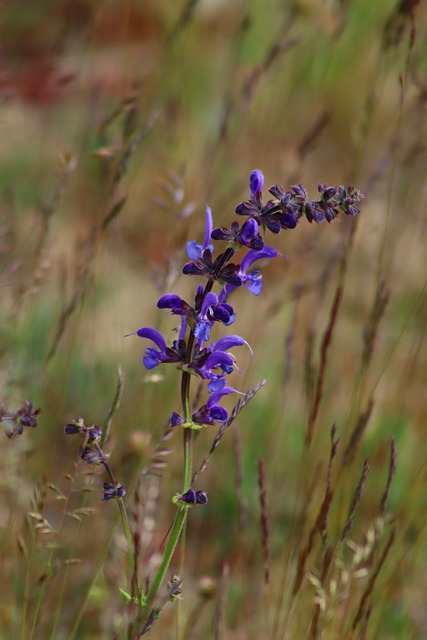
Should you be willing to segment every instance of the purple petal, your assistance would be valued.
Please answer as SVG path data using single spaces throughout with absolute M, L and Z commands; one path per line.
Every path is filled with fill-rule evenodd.
M 224 386 L 221 391 L 216 392 L 211 394 L 206 404 L 210 409 L 219 402 L 220 399 L 225 395 L 231 394 L 236 392 L 234 388 L 226 386 Z
M 159 348 L 163 354 L 166 350 L 167 346 L 162 334 L 158 331 L 152 328 L 144 327 L 136 332 L 138 336 L 142 338 L 146 338 L 153 341 Z
M 180 313 L 182 300 L 178 295 L 174 294 L 164 294 L 158 301 L 156 306 L 160 309 L 170 308 L 174 313 Z
M 231 366 L 234 364 L 233 358 L 228 354 L 222 351 L 216 351 L 211 354 L 208 357 L 205 364 L 205 369 L 208 370 L 222 365 Z
M 182 501 L 187 504 L 196 504 L 196 495 L 195 491 L 191 488 L 181 496 Z
M 254 218 L 250 218 L 242 225 L 241 238 L 242 242 L 248 243 L 252 240 L 258 235 L 259 229 L 259 225 Z
M 213 229 L 213 222 L 212 213 L 210 207 L 206 206 L 205 217 L 205 234 L 203 246 L 203 250 L 209 247 L 211 236 Z
M 181 326 L 179 334 L 179 340 L 184 340 L 187 328 L 187 320 L 185 316 L 181 316 Z
M 261 192 L 264 184 L 264 176 L 260 170 L 254 170 L 250 176 L 249 182 L 251 197 L 254 197 L 257 193 Z
M 204 342 L 209 340 L 210 334 L 211 322 L 206 320 L 206 321 L 198 321 L 194 332 L 195 337 L 199 340 Z
M 186 248 L 188 257 L 192 260 L 196 260 L 200 258 L 201 258 L 203 251 L 203 247 L 195 241 L 190 241 L 186 243 Z
M 216 351 L 224 352 L 231 348 L 235 346 L 241 346 L 246 343 L 244 339 L 237 335 L 229 335 L 231 336 L 226 336 L 217 341 L 214 347 L 216 353 Z
M 153 369 L 160 364 L 158 358 L 155 357 L 150 355 L 145 355 L 143 358 L 143 363 L 146 369 L 149 370 Z
M 252 250 L 247 253 L 242 260 L 240 267 L 240 272 L 245 273 L 248 268 L 256 261 L 260 259 L 270 258 L 274 258 L 279 253 L 273 248 L 265 245 L 262 251 L 258 251 Z
M 248 281 L 247 289 L 256 296 L 259 296 L 261 292 L 262 288 L 262 277 L 263 276 L 259 275 L 258 276 Z
M 213 292 L 209 292 L 206 296 L 203 302 L 201 310 L 201 316 L 205 316 L 209 307 L 214 307 L 218 305 L 218 299 L 215 293 Z
M 219 374 L 221 375 L 212 375 L 212 376 L 209 383 L 208 384 L 208 389 L 210 393 L 215 393 L 220 391 L 224 388 L 225 384 L 225 381 L 224 374 Z
M 224 408 L 220 406 L 216 406 L 212 407 L 210 411 L 210 418 L 215 421 L 220 422 L 225 422 L 228 418 L 228 411 Z

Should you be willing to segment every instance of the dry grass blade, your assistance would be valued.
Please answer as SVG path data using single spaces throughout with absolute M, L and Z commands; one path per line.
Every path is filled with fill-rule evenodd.
M 261 510 L 260 518 L 264 568 L 264 581 L 267 585 L 269 581 L 269 539 L 270 529 L 267 504 L 266 477 L 264 460 L 262 456 L 259 456 L 258 463 L 258 474 L 259 494 Z
M 351 435 L 347 446 L 344 453 L 342 464 L 347 465 L 351 462 L 355 455 L 359 444 L 366 427 L 371 416 L 374 405 L 374 401 L 372 396 L 365 411 L 361 413 L 354 429 Z
M 112 402 L 108 410 L 104 424 L 100 443 L 101 449 L 103 446 L 107 442 L 114 414 L 120 405 L 123 393 L 125 381 L 125 376 L 123 370 L 119 366 L 118 373 L 118 377 L 117 381 L 116 392 Z
M 187 0 L 187 2 L 183 8 L 175 26 L 174 27 L 168 37 L 168 42 L 170 42 L 176 38 L 189 24 L 192 18 L 197 5 L 199 2 L 199 0 Z
M 247 501 L 244 496 L 242 488 L 243 484 L 243 467 L 241 446 L 240 439 L 240 431 L 236 428 L 232 428 L 232 434 L 233 450 L 235 462 L 235 491 L 237 500 L 240 508 L 239 517 L 239 524 L 242 529 L 246 527 L 247 521 Z
M 374 302 L 368 322 L 365 327 L 363 336 L 364 340 L 364 347 L 362 357 L 362 367 L 366 369 L 368 367 L 371 360 L 374 349 L 375 341 L 380 321 L 384 314 L 390 298 L 390 292 L 386 289 L 383 281 L 380 281 L 376 291 Z
M 213 634 L 215 640 L 224 640 L 225 636 L 225 619 L 228 587 L 230 571 L 229 566 L 226 562 L 223 566 L 221 581 L 219 586 L 216 610 L 215 611 L 213 623 Z
M 325 494 L 320 510 L 315 522 L 310 531 L 307 543 L 299 555 L 296 575 L 292 592 L 292 600 L 295 598 L 301 586 L 305 573 L 306 562 L 314 544 L 315 535 L 318 531 L 322 537 L 323 542 L 327 543 L 327 524 L 329 511 L 333 496 L 332 480 L 331 478 L 332 462 L 336 455 L 339 443 L 339 439 L 335 441 L 336 428 L 334 424 L 331 430 L 331 446 Z
M 137 636 L 139 638 L 149 632 L 154 624 L 158 619 L 163 608 L 169 601 L 173 601 L 181 592 L 180 585 L 181 587 L 182 581 L 174 575 L 168 583 L 166 593 L 159 603 L 150 613 L 143 627 L 139 632 Z
M 49 363 L 56 353 L 60 342 L 69 321 L 71 317 L 77 309 L 82 299 L 90 281 L 95 250 L 94 238 L 88 241 L 86 257 L 80 275 L 76 279 L 76 285 L 70 301 L 66 306 L 59 319 L 57 329 L 45 362 Z
M 106 215 L 102 223 L 102 230 L 106 230 L 111 223 L 119 214 L 122 210 L 126 203 L 128 198 L 127 197 L 123 197 L 116 201 L 112 206 Z
M 354 631 L 363 618 L 367 609 L 368 600 L 374 588 L 378 576 L 390 550 L 394 542 L 395 536 L 395 531 L 393 530 L 390 535 L 389 539 L 380 559 L 375 569 L 372 574 L 365 590 L 361 598 L 357 612 L 354 617 L 352 625 Z
M 325 111 L 320 114 L 299 143 L 297 151 L 301 161 L 305 158 L 310 151 L 316 146 L 318 139 L 331 120 L 331 113 Z
M 211 456 L 219 444 L 226 431 L 234 421 L 237 416 L 263 386 L 266 384 L 267 380 L 263 379 L 262 381 L 248 391 L 245 396 L 238 401 L 233 409 L 231 414 L 228 419 L 220 428 L 215 438 L 208 454 L 203 460 L 198 470 L 194 474 L 192 480 L 192 484 L 194 484 L 197 478 L 205 469 Z
M 134 154 L 141 140 L 147 135 L 154 125 L 160 114 L 159 112 L 154 112 L 148 119 L 144 125 L 130 140 L 124 150 L 119 161 L 116 166 L 113 174 L 111 187 L 110 191 L 112 192 L 117 184 L 118 184 L 126 171 L 130 160 Z
M 294 37 L 284 38 L 286 28 L 281 30 L 279 39 L 273 42 L 260 65 L 254 69 L 248 79 L 245 83 L 242 91 L 243 97 L 242 110 L 245 111 L 249 109 L 253 102 L 256 90 L 261 80 L 268 72 L 274 63 L 283 55 L 289 51 L 300 42 L 300 38 Z M 292 20 L 292 16 L 288 22 L 288 28 Z
M 390 491 L 391 484 L 395 475 L 397 467 L 397 450 L 395 440 L 396 439 L 392 438 L 390 449 L 390 459 L 389 470 L 385 489 L 382 496 L 380 504 L 380 515 L 384 516 Z
M 366 484 L 367 477 L 370 469 L 370 463 L 367 457 L 364 462 L 362 473 L 349 509 L 345 525 L 344 525 L 340 540 L 343 541 L 346 537 L 353 524 L 354 516 L 357 509 L 360 503 L 361 498 L 363 494 Z
M 314 429 L 322 397 L 324 380 L 326 369 L 328 352 L 332 339 L 333 332 L 336 322 L 343 294 L 344 287 L 342 277 L 336 289 L 334 299 L 331 308 L 328 324 L 322 341 L 320 357 L 320 362 L 315 391 L 314 399 L 308 423 L 306 438 L 306 446 L 310 446 L 313 437 Z
M 333 498 L 334 491 L 332 485 L 332 464 L 337 452 L 340 439 L 335 439 L 336 431 L 336 427 L 335 423 L 332 427 L 330 436 L 331 438 L 331 447 L 328 467 L 326 488 L 321 510 L 318 519 L 318 528 L 324 544 L 327 544 L 328 538 L 327 530 L 329 509 Z

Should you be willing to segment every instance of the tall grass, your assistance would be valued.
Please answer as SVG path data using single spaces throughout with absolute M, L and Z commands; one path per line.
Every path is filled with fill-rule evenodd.
M 426 168 L 426 8 L 417 2 L 223 2 L 218 1 L 89 3 L 41 0 L 30 7 L 23 1 L 2 6 L 0 200 L 2 314 L 0 415 L 5 434 L 0 456 L 0 558 L 3 587 L 0 602 L 0 637 L 7 639 L 136 638 L 142 630 L 144 616 L 129 594 L 150 589 L 176 510 L 171 498 L 182 490 L 181 440 L 167 421 L 181 400 L 174 367 L 147 373 L 141 362 L 144 347 L 124 335 L 142 326 L 168 327 L 154 305 L 161 294 L 174 290 L 188 300 L 191 289 L 181 274 L 186 241 L 203 237 L 203 211 L 207 201 L 218 225 L 230 225 L 236 204 L 246 198 L 249 171 L 262 167 L 268 185 L 302 183 L 312 192 L 318 182 L 357 185 L 366 196 L 358 220 L 337 219 L 333 225 L 301 225 L 274 245 L 289 258 L 263 268 L 265 288 L 259 300 L 241 297 L 234 332 L 246 338 L 255 352 L 238 357 L 243 377 L 233 374 L 233 385 L 244 391 L 267 381 L 227 428 L 201 430 L 194 442 L 194 468 L 210 502 L 191 511 L 156 602 L 162 613 L 149 632 L 152 638 L 419 639 L 426 637 L 426 524 L 425 389 L 427 381 L 425 232 Z M 64 436 L 64 426 L 80 416 L 102 428 L 113 475 L 124 485 L 130 540 L 123 531 L 117 501 L 102 501 L 105 467 L 85 465 L 79 456 L 79 442 Z

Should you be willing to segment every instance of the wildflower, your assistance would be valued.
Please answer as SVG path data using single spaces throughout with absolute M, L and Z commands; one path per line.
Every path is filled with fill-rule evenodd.
M 172 314 L 185 316 L 186 317 L 191 317 L 194 313 L 194 309 L 186 302 L 177 295 L 175 294 L 164 294 L 158 301 L 156 306 L 160 309 L 170 309 Z
M 204 379 L 213 379 L 218 380 L 218 378 L 230 373 L 234 370 L 235 364 L 235 360 L 233 356 L 227 353 L 228 349 L 248 343 L 238 335 L 230 335 L 222 338 L 208 347 L 200 349 L 197 345 L 194 353 L 192 361 L 189 366 L 194 372 Z M 220 369 L 220 374 L 217 373 Z
M 254 170 L 250 175 L 249 183 L 251 195 L 251 199 L 254 200 L 257 198 L 258 194 L 262 193 L 264 182 L 264 177 L 263 173 L 259 170 Z
M 23 405 L 20 407 L 16 413 L 16 416 L 23 427 L 28 427 L 37 428 L 37 417 L 41 412 L 40 408 L 33 410 L 33 404 L 29 401 L 25 401 Z
M 249 251 L 244 257 L 239 268 L 239 272 L 238 274 L 242 282 L 242 285 L 247 285 L 248 290 L 257 296 L 261 293 L 262 285 L 262 276 L 257 270 L 247 274 L 247 271 L 257 260 L 271 258 L 277 257 L 278 253 L 273 247 L 264 246 L 263 251 Z M 227 297 L 236 287 L 230 285 L 226 285 L 225 290 Z
M 104 462 L 104 457 L 101 453 L 96 451 L 92 449 L 87 445 L 82 451 L 80 455 L 82 460 L 88 464 L 98 464 Z
M 230 245 L 238 248 L 242 246 L 246 246 L 251 249 L 260 250 L 264 247 L 264 242 L 259 232 L 259 226 L 257 221 L 252 216 L 240 227 L 237 221 L 232 222 L 230 229 L 222 226 L 213 230 L 211 237 L 215 240 L 225 240 L 230 243 Z
M 171 415 L 170 420 L 170 424 L 172 428 L 174 428 L 183 424 L 184 424 L 185 420 L 182 416 L 175 412 L 174 411 Z
M 215 321 L 222 322 L 226 327 L 234 323 L 235 315 L 233 308 L 228 304 L 224 302 L 220 302 L 217 296 L 214 292 L 209 292 L 204 298 L 201 307 L 200 312 L 197 316 L 197 321 L 195 329 L 195 337 L 201 341 L 205 341 L 209 340 L 211 327 Z
M 352 185 L 348 185 L 347 189 L 346 187 L 340 186 L 335 197 L 341 209 L 345 214 L 353 217 L 359 214 L 360 210 L 355 204 L 359 202 L 365 198 L 362 193 Z
M 180 494 L 176 497 L 178 502 L 183 502 L 190 505 L 201 504 L 207 504 L 208 502 L 207 494 L 203 491 L 199 490 L 194 492 L 194 489 L 190 488 L 184 494 L 180 495 Z
M 204 505 L 208 503 L 208 501 L 207 494 L 203 491 L 200 490 L 196 491 L 196 503 L 199 504 L 204 504 Z
M 179 497 L 181 502 L 183 502 L 187 504 L 196 504 L 196 494 L 194 490 L 190 488 L 190 489 L 183 494 Z
M 126 493 L 126 489 L 119 483 L 115 486 L 110 483 L 104 482 L 103 487 L 103 497 L 102 499 L 104 502 L 117 497 L 122 498 Z
M 334 187 L 329 187 L 324 183 L 318 183 L 318 190 L 321 196 L 321 198 L 318 204 L 319 208 L 323 211 L 325 217 L 328 222 L 332 222 L 338 214 L 338 204 L 334 197 L 338 190 Z
M 221 254 L 213 261 L 212 251 L 207 247 L 203 252 L 201 256 L 194 261 L 185 264 L 182 271 L 184 275 L 192 275 L 205 276 L 210 280 L 228 283 L 237 286 L 241 286 L 241 281 L 237 273 L 240 267 L 232 263 L 224 264 L 224 254 Z M 229 261 L 234 254 L 234 250 L 229 250 L 227 256 Z
M 209 340 L 210 330 L 215 321 L 221 322 L 228 327 L 234 320 L 235 316 L 233 308 L 228 304 L 219 300 L 215 293 L 209 292 L 205 297 L 203 294 L 203 287 L 199 286 L 195 298 L 195 307 L 201 309 L 197 314 L 195 309 L 175 294 L 167 294 L 161 297 L 156 305 L 160 308 L 167 308 L 171 309 L 172 314 L 180 315 L 186 318 L 186 322 L 190 327 L 195 328 L 195 336 L 200 340 Z
M 131 335 L 137 335 L 142 338 L 146 338 L 157 344 L 158 350 L 153 347 L 147 347 L 143 361 L 146 369 L 150 370 L 162 363 L 177 363 L 185 361 L 186 353 L 186 345 L 184 339 L 179 339 L 178 341 L 174 341 L 172 347 L 168 347 L 165 340 L 160 332 L 154 329 L 146 327 L 144 327 L 132 334 L 127 334 L 126 338 Z
M 212 213 L 210 208 L 206 205 L 205 216 L 205 232 L 204 241 L 202 245 L 201 245 L 194 241 L 187 242 L 187 253 L 188 257 L 192 260 L 197 260 L 201 258 L 205 250 L 208 249 L 212 255 L 213 251 L 213 246 L 210 241 L 213 225 Z
M 218 404 L 218 401 L 223 397 L 221 396 L 236 392 L 234 388 L 224 386 L 220 391 L 212 393 L 206 403 L 206 404 L 199 408 L 192 416 L 193 422 L 198 425 L 211 425 L 217 422 L 225 422 L 228 418 L 228 413 L 226 409 Z
M 25 401 L 23 405 L 16 412 L 7 412 L 7 404 L 0 405 L 0 422 L 4 422 L 7 424 L 11 423 L 12 426 L 6 428 L 6 434 L 9 439 L 22 434 L 24 427 L 36 428 L 38 426 L 37 417 L 41 412 L 40 408 L 33 410 L 33 404 L 29 401 Z
M 66 425 L 64 429 L 65 434 L 69 435 L 73 435 L 78 433 L 87 434 L 87 442 L 91 444 L 99 442 L 102 432 L 98 425 L 93 425 L 90 427 L 86 425 L 83 418 L 78 418 L 78 419 Z
M 94 425 L 89 429 L 88 434 L 88 444 L 100 442 L 99 441 L 101 437 L 102 433 L 102 432 L 98 425 Z

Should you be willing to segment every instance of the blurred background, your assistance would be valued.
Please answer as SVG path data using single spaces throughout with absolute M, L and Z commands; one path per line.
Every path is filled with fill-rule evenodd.
M 235 206 L 248 197 L 249 172 L 261 168 L 268 186 L 302 183 L 314 199 L 318 183 L 355 185 L 366 195 L 359 218 L 314 225 L 302 220 L 296 229 L 266 240 L 289 258 L 264 266 L 264 289 L 260 298 L 238 291 L 233 301 L 238 316 L 232 330 L 249 341 L 255 356 L 242 348 L 237 355 L 243 375 L 233 374 L 232 384 L 244 392 L 266 377 L 267 383 L 226 433 L 197 486 L 209 494 L 209 506 L 191 511 L 184 562 L 184 592 L 178 622 L 187 638 L 426 638 L 426 529 L 427 299 L 426 295 L 427 103 L 427 6 L 416 1 L 260 0 L 103 0 L 16 0 L 0 7 L 0 111 L 1 401 L 14 411 L 26 400 L 41 408 L 38 428 L 4 441 L 1 449 L 0 548 L 4 584 L 0 601 L 0 638 L 110 638 L 123 629 L 124 606 L 117 588 L 126 585 L 124 545 L 116 523 L 116 504 L 101 502 L 104 473 L 78 464 L 79 438 L 64 437 L 64 425 L 79 416 L 102 427 L 116 392 L 119 366 L 125 382 L 120 406 L 114 414 L 108 448 L 116 475 L 127 488 L 129 509 L 135 509 L 134 490 L 147 497 L 141 470 L 150 467 L 172 411 L 180 410 L 179 376 L 173 367 L 158 368 L 151 377 L 141 363 L 147 342 L 125 335 L 145 326 L 157 327 L 172 339 L 175 321 L 155 308 L 159 295 L 172 291 L 191 300 L 197 280 L 180 276 L 187 240 L 203 240 L 205 203 L 212 208 L 215 226 L 231 224 Z M 291 610 L 287 610 L 299 556 L 324 499 L 333 425 L 340 440 L 331 480 L 336 494 L 328 512 L 329 545 L 339 539 L 367 456 L 371 466 L 350 534 L 354 546 L 340 550 L 340 562 L 350 564 L 371 534 L 379 542 L 364 566 L 372 577 L 386 549 L 380 576 L 374 580 L 365 631 L 350 627 L 370 578 L 356 574 L 350 589 L 338 562 L 335 588 L 305 577 Z M 157 483 L 156 529 L 148 544 L 147 563 L 158 549 L 175 513 L 170 499 L 181 487 L 181 434 L 174 433 L 167 462 Z M 269 523 L 270 579 L 265 586 L 258 481 L 258 456 L 264 457 Z M 397 468 L 380 525 L 377 520 L 389 473 L 391 438 L 396 444 Z M 152 637 L 172 637 L 177 607 L 167 605 Z M 325 547 L 318 536 L 303 571 L 319 577 Z M 217 430 L 208 428 L 197 436 L 195 466 L 208 452 Z M 321 397 L 310 448 L 303 446 L 321 372 Z M 218 584 L 215 593 L 200 596 L 198 580 L 207 574 Z M 320 599 L 324 603 L 316 636 L 310 623 Z M 320 366 L 327 327 L 332 326 L 325 368 Z M 343 294 L 335 318 L 332 309 L 338 286 Z M 204 609 L 200 621 L 192 614 L 194 606 Z M 178 556 L 172 570 L 180 573 Z

